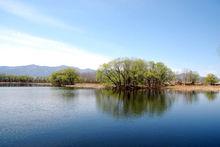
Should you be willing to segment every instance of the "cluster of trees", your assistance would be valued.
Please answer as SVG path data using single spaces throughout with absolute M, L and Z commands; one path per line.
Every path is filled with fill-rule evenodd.
M 57 86 L 61 87 L 60 86 L 70 85 L 74 85 L 76 81 L 80 80 L 79 79 L 79 76 L 76 71 L 72 68 L 67 68 L 53 73 L 52 74 L 49 79 L 51 80 L 49 81 L 53 84 L 52 85 Z
M 181 74 L 177 74 L 176 77 L 176 84 L 192 85 L 199 84 L 205 84 L 212 85 L 216 84 L 219 80 L 218 80 L 217 76 L 216 76 L 213 74 L 209 74 L 205 77 L 201 77 L 197 72 L 189 70 L 184 70 Z
M 90 80 L 91 81 L 95 79 L 89 80 L 91 79 L 88 75 L 84 76 L 86 75 L 81 76 L 84 78 L 80 78 L 79 74 L 72 68 L 67 68 L 53 73 L 48 77 L 34 77 L 23 75 L 20 76 L 16 75 L 12 75 L 0 74 L 0 82 L 12 82 L 29 83 L 50 83 L 55 86 L 59 86 L 72 85 L 76 83 L 74 82 L 82 82 Z
M 208 74 L 206 77 L 202 78 L 197 72 L 190 70 L 185 70 L 180 74 L 175 76 L 175 74 L 167 66 L 160 62 L 151 62 L 153 61 L 148 62 L 141 59 L 140 59 L 119 58 L 102 65 L 98 70 L 96 75 L 97 77 L 97 81 L 100 82 L 113 85 L 117 88 L 127 88 L 125 89 L 136 88 L 140 86 L 144 86 L 150 88 L 158 88 L 164 85 L 173 83 L 178 84 L 190 85 L 199 84 L 203 84 L 214 85 L 219 82 L 218 77 L 213 74 Z
M 34 77 L 23 75 L 17 76 L 19 75 L 12 75 L 0 74 L 0 82 L 14 82 L 29 83 L 44 83 L 48 82 L 48 78 L 46 77 Z
M 152 61 L 148 62 L 141 59 L 139 59 L 119 58 L 102 65 L 98 70 L 97 73 L 97 79 L 100 83 L 101 82 L 114 85 L 114 87 L 119 88 L 131 89 L 140 87 L 138 86 L 140 85 L 145 86 L 149 88 L 158 88 L 167 83 L 171 81 L 174 77 L 174 75 L 172 71 L 167 66 L 160 62 L 157 63 Z
M 213 74 L 208 74 L 205 78 L 205 83 L 211 85 L 213 85 L 219 81 L 217 77 L 218 76 L 216 76 Z
M 189 70 L 185 70 L 183 73 L 183 80 L 184 84 L 189 84 L 193 85 L 200 80 L 200 76 L 197 72 Z

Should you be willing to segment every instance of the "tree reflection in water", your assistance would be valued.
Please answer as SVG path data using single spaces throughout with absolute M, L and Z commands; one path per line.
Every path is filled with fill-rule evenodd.
M 179 92 L 179 94 L 182 94 L 184 98 L 184 100 L 187 102 L 185 103 L 191 104 L 197 102 L 198 102 L 199 98 L 198 96 L 198 92 L 192 91 L 188 91 L 190 92 Z
M 200 99 L 200 94 L 204 95 L 209 101 L 214 101 L 218 96 L 219 92 L 210 91 L 206 92 L 198 91 L 190 91 L 186 92 L 182 91 L 183 92 L 178 91 L 180 92 L 176 92 L 175 91 L 176 95 L 180 95 L 176 97 L 182 96 L 184 100 L 187 104 L 192 104 L 198 102 Z
M 70 101 L 74 101 L 77 96 L 78 96 L 79 92 L 71 88 L 52 88 L 55 90 L 54 94 L 59 95 L 57 96 L 63 98 L 61 99 L 67 102 Z
M 103 90 L 100 90 L 96 91 L 96 102 L 98 107 L 104 112 L 110 114 L 115 117 L 117 118 L 126 117 L 136 117 L 144 115 L 155 116 L 160 116 L 170 108 L 173 103 L 175 99 L 175 98 L 171 93 L 167 93 L 164 91 L 121 91 Z
M 213 101 L 217 98 L 218 94 L 218 92 L 209 91 L 211 92 L 206 92 L 205 95 L 209 101 Z

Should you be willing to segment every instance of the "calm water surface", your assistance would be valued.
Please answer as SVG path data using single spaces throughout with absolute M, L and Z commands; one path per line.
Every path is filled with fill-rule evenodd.
M 192 92 L 188 93 L 172 92 L 166 91 L 156 92 L 152 91 L 148 92 L 122 92 L 118 93 L 106 90 L 72 89 L 65 89 L 45 87 L 0 87 L 0 146 L 164 146 L 172 147 L 181 146 L 207 146 L 209 147 L 220 146 L 220 94 L 212 92 L 204 93 L 198 93 Z

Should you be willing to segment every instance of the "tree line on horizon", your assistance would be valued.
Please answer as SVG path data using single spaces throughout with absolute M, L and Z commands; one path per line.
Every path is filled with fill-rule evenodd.
M 35 77 L 24 75 L 14 75 L 0 74 L 0 82 L 14 82 L 29 83 L 45 83 L 49 82 L 48 79 L 48 77 Z
M 219 81 L 217 76 L 213 74 L 208 74 L 203 80 L 198 73 L 190 70 L 185 70 L 180 74 L 176 74 L 169 68 L 165 64 L 161 62 L 146 61 L 141 59 L 127 58 L 118 58 L 102 65 L 99 68 L 96 72 L 96 78 L 90 75 L 80 75 L 75 69 L 71 68 L 63 69 L 59 71 L 54 72 L 48 77 L 34 77 L 22 75 L 21 76 L 13 75 L 0 74 L 0 82 L 12 82 L 35 83 L 50 83 L 55 86 L 59 86 L 72 85 L 78 82 L 96 82 L 103 83 L 108 85 L 112 85 L 114 87 L 118 89 L 132 89 L 141 87 L 152 88 L 159 88 L 163 86 L 170 85 L 186 85 L 205 84 L 214 85 Z
M 178 74 L 176 74 L 175 80 L 175 84 L 182 85 L 199 85 L 206 84 L 213 85 L 219 82 L 219 80 L 217 76 L 211 73 L 207 74 L 206 77 L 202 77 L 198 74 L 199 73 L 191 70 L 184 70 L 182 73 Z

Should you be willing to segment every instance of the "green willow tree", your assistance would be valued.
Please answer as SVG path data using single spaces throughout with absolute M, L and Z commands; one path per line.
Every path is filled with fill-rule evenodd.
M 205 78 L 205 83 L 211 85 L 213 85 L 219 81 L 217 77 L 213 74 L 208 74 Z
M 140 59 L 119 58 L 102 65 L 98 70 L 97 73 L 97 80 L 104 83 L 114 85 L 114 87 L 119 88 L 123 88 L 127 89 L 138 88 L 140 85 L 145 86 L 149 88 L 158 88 L 169 82 L 173 79 L 174 75 L 172 71 L 166 66 L 162 63 L 158 62 L 159 63 L 151 62 L 147 62 L 141 59 Z
M 50 77 L 50 82 L 51 82 L 53 86 L 59 86 L 59 87 L 67 85 L 74 85 L 75 83 L 79 78 L 79 77 L 75 70 L 71 68 L 68 68 L 52 73 Z

